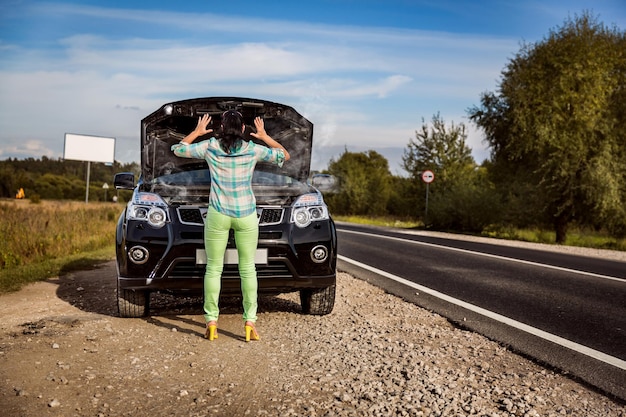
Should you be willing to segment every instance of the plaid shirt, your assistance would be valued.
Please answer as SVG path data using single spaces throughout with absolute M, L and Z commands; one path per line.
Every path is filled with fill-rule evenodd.
M 209 201 L 209 205 L 219 212 L 231 217 L 239 218 L 251 215 L 256 211 L 256 201 L 251 185 L 254 169 L 258 161 L 270 162 L 282 167 L 285 160 L 283 149 L 272 149 L 255 143 L 251 141 L 243 141 L 240 147 L 230 154 L 223 151 L 218 140 L 212 137 L 208 140 L 190 144 L 182 143 L 172 145 L 171 150 L 179 157 L 206 159 L 211 175 L 211 185 Z

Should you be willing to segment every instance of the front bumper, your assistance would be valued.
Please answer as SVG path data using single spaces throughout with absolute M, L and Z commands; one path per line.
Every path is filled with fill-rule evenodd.
M 196 249 L 204 249 L 203 226 L 191 225 L 172 222 L 159 229 L 153 228 L 144 222 L 134 221 L 125 221 L 121 218 L 118 224 L 117 242 L 118 286 L 123 289 L 157 291 L 188 292 L 197 292 L 202 291 L 205 265 L 196 263 Z M 292 224 L 283 223 L 269 226 L 260 226 L 259 241 L 258 248 L 267 248 L 267 264 L 256 265 L 259 294 L 274 294 L 314 288 L 324 288 L 335 284 L 336 274 L 337 241 L 334 222 L 330 219 L 312 224 L 305 228 L 301 229 Z M 222 295 L 240 295 L 240 279 L 236 264 L 225 264 L 222 277 Z M 136 264 L 130 261 L 128 253 L 134 247 L 144 247 L 149 253 L 147 261 L 142 264 Z M 314 262 L 311 256 L 311 250 L 318 245 L 324 246 L 328 252 L 328 257 L 323 263 Z M 227 247 L 235 248 L 232 236 Z

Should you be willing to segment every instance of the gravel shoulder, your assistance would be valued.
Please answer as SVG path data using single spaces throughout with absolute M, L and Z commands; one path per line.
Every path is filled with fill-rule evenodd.
M 258 325 L 261 341 L 244 343 L 239 298 L 222 299 L 219 339 L 211 343 L 204 338 L 200 299 L 153 295 L 153 316 L 143 319 L 120 319 L 115 306 L 115 262 L 108 262 L 95 270 L 73 273 L 29 286 L 16 293 L 0 296 L 0 409 L 5 416 L 291 416 L 591 416 L 626 416 L 624 405 L 564 375 L 538 365 L 477 334 L 453 327 L 447 320 L 344 273 L 338 273 L 338 294 L 334 312 L 322 317 L 301 315 L 297 294 L 261 298 Z

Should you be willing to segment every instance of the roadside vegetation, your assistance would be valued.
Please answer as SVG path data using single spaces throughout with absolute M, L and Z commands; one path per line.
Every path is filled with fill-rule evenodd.
M 122 208 L 120 204 L 108 203 L 89 203 L 73 201 L 44 201 L 33 203 L 29 200 L 0 200 L 0 279 L 0 293 L 18 290 L 25 284 L 57 276 L 63 272 L 90 268 L 99 263 L 114 258 L 115 225 Z

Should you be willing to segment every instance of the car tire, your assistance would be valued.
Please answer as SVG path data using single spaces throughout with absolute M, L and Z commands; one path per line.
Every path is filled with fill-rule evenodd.
M 300 291 L 300 295 L 302 310 L 303 314 L 318 315 L 325 315 L 331 313 L 333 309 L 335 300 L 336 286 L 332 284 L 331 286 L 319 289 L 304 289 Z
M 138 290 L 127 290 L 118 288 L 118 306 L 119 316 L 125 318 L 135 318 L 147 316 L 149 309 L 149 292 Z

